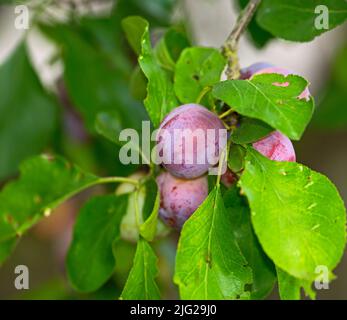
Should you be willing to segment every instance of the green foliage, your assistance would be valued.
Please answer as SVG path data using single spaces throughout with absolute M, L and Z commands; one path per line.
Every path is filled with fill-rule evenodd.
M 93 44 L 89 38 L 85 39 L 80 36 L 78 28 L 72 28 L 68 25 L 41 25 L 41 30 L 58 44 L 62 49 L 62 55 L 65 69 L 64 74 L 64 80 L 69 96 L 76 107 L 82 115 L 90 132 L 95 134 L 95 122 L 99 113 L 110 113 L 111 115 L 117 112 L 117 121 L 125 128 L 131 128 L 140 129 L 142 120 L 147 119 L 141 104 L 131 97 L 127 82 L 126 82 L 113 59 L 106 55 L 100 47 Z M 92 39 L 96 41 L 92 35 Z
M 234 143 L 241 144 L 247 144 L 255 142 L 265 137 L 271 133 L 274 129 L 265 123 L 259 120 L 245 117 L 243 117 L 239 122 L 239 126 L 232 132 L 231 139 Z
M 144 221 L 140 228 L 140 233 L 142 237 L 148 241 L 152 241 L 154 238 L 157 232 L 158 219 L 158 215 L 160 204 L 160 193 L 158 189 L 157 185 L 154 179 L 150 179 L 145 185 L 146 189 L 146 199 L 144 205 L 143 211 Z
M 174 72 L 176 63 L 182 52 L 185 48 L 189 47 L 190 43 L 184 31 L 177 27 L 176 28 L 172 27 L 164 34 L 155 47 L 155 52 L 157 59 L 162 67 L 170 71 Z
M 300 300 L 301 294 L 301 288 L 304 288 L 305 292 L 313 299 L 315 299 L 315 294 L 311 288 L 311 281 L 304 280 L 293 277 L 279 268 L 276 268 L 278 280 L 279 293 L 281 300 Z
M 20 170 L 21 174 L 19 179 L 6 185 L 0 194 L 0 243 L 2 242 L 21 235 L 43 217 L 50 214 L 52 210 L 74 194 L 98 182 L 98 177 L 91 174 L 86 173 L 79 168 L 72 165 L 59 157 L 39 156 L 26 161 L 21 165 Z
M 241 171 L 244 167 L 244 159 L 246 152 L 246 151 L 241 145 L 233 144 L 232 144 L 229 149 L 228 163 L 228 167 L 232 172 L 237 173 Z
M 56 124 L 57 116 L 56 104 L 53 98 L 48 94 L 44 90 L 30 63 L 25 45 L 21 43 L 13 54 L 4 64 L 0 66 L 0 126 L 1 130 L 0 141 L 0 180 L 7 177 L 12 174 L 16 173 L 19 163 L 25 159 L 33 155 L 42 151 L 51 138 Z
M 147 21 L 140 17 L 133 16 L 127 18 L 122 21 L 122 25 L 128 40 L 137 53 L 141 47 L 141 53 L 138 58 L 140 67 L 148 80 L 147 92 L 147 96 L 144 102 L 146 109 L 154 127 L 158 127 L 161 121 L 166 114 L 179 104 L 178 103 L 173 91 L 173 85 L 167 71 L 161 68 L 160 64 L 153 50 L 150 42 L 149 25 Z
M 112 249 L 119 237 L 121 220 L 126 211 L 128 199 L 127 195 L 118 196 L 112 195 L 95 197 L 88 201 L 82 209 L 75 224 L 73 237 L 67 257 L 67 271 L 70 282 L 77 290 L 84 292 L 91 292 L 96 290 L 102 286 L 109 278 L 113 273 L 115 265 L 115 260 Z
M 224 193 L 223 198 L 227 212 L 231 217 L 232 223 L 231 223 L 235 238 L 243 254 L 252 270 L 253 278 L 251 289 L 251 299 L 263 299 L 270 293 L 276 280 L 276 274 L 274 266 L 272 262 L 263 251 L 254 233 L 251 222 L 250 214 L 250 210 L 248 205 L 244 198 L 240 196 L 240 190 L 234 186 Z
M 221 75 L 226 63 L 225 59 L 218 50 L 212 48 L 192 47 L 193 48 L 188 48 L 183 51 L 176 65 L 174 88 L 177 96 L 181 103 L 191 103 L 197 101 L 198 98 L 203 89 L 220 81 Z
M 277 162 L 269 160 L 250 147 L 247 152 L 245 169 L 240 181 L 240 185 L 248 199 L 252 214 L 252 222 L 257 236 L 264 250 L 277 266 L 296 278 L 312 281 L 317 275 L 314 269 L 319 265 L 324 265 L 331 271 L 340 260 L 344 250 L 346 235 L 345 231 L 346 213 L 344 205 L 335 187 L 325 176 L 321 175 L 298 163 L 282 162 Z
M 177 249 L 176 262 L 174 281 L 179 286 L 181 299 L 228 299 L 245 298 L 249 297 L 249 292 L 245 291 L 245 285 L 252 283 L 252 276 L 251 271 L 236 242 L 232 232 L 233 228 L 231 216 L 226 210 L 222 199 L 219 187 L 215 187 L 210 193 L 203 203 L 191 217 L 187 220 L 182 229 Z
M 182 23 L 171 26 L 171 16 L 176 0 L 118 0 L 109 15 L 80 17 L 72 13 L 67 22 L 40 23 L 40 30 L 58 46 L 58 57 L 64 65 L 63 83 L 69 103 L 64 103 L 61 119 L 57 117 L 56 102 L 43 88 L 30 63 L 25 47 L 22 43 L 10 58 L 0 68 L 0 180 L 15 173 L 20 161 L 43 150 L 52 139 L 54 151 L 65 152 L 73 159 L 88 158 L 93 152 L 100 162 L 82 159 L 88 166 L 109 174 L 108 166 L 121 168 L 115 154 L 126 142 L 119 140 L 122 129 L 131 128 L 141 132 L 141 122 L 150 118 L 154 129 L 172 109 L 183 103 L 199 103 L 213 110 L 229 128 L 230 143 L 227 164 L 239 182 L 230 188 L 220 185 L 220 176 L 209 176 L 209 195 L 183 226 L 177 247 L 174 279 L 182 299 L 264 299 L 270 294 L 277 279 L 281 299 L 301 299 L 301 289 L 314 300 L 312 282 L 317 278 L 316 267 L 322 265 L 328 268 L 330 278 L 344 251 L 346 236 L 346 209 L 334 185 L 325 177 L 298 163 L 270 161 L 249 146 L 277 129 L 293 140 L 299 140 L 312 117 L 315 102 L 297 98 L 308 86 L 307 80 L 295 75 L 268 74 L 255 76 L 248 80 L 220 80 L 227 61 L 217 48 L 192 47 Z M 59 297 L 85 297 L 95 299 L 160 299 L 162 295 L 157 286 L 157 276 L 160 269 L 160 285 L 166 285 L 172 272 L 167 260 L 173 263 L 175 250 L 171 240 L 163 244 L 166 251 L 158 259 L 152 247 L 167 230 L 158 218 L 161 198 L 155 178 L 159 170 L 153 163 L 131 178 L 113 177 L 102 178 L 84 171 L 59 157 L 38 156 L 22 162 L 20 178 L 7 184 L 0 193 L 0 265 L 4 262 L 16 245 L 20 236 L 60 204 L 75 194 L 97 184 L 125 182 L 115 190 L 99 188 L 101 192 L 110 194 L 92 198 L 83 206 L 75 224 L 73 237 L 66 261 L 68 278 L 73 288 L 86 295 L 71 296 L 62 286 L 57 285 Z M 288 0 L 282 1 L 262 0 L 256 20 L 252 19 L 248 28 L 256 46 L 262 47 L 274 36 L 289 40 L 308 41 L 326 31 L 315 28 L 316 5 L 327 5 L 329 9 L 329 28 L 334 28 L 347 19 L 347 4 L 342 1 Z M 334 65 L 329 85 L 314 122 L 322 127 L 345 127 L 347 117 L 341 109 L 346 99 L 346 48 L 343 47 Z M 81 115 L 87 131 L 82 128 L 86 143 L 71 141 L 64 124 L 57 122 L 70 113 Z M 52 298 L 47 292 L 55 286 L 47 286 L 41 293 Z M 242 8 L 249 0 L 237 0 Z M 149 25 L 160 28 L 150 31 Z M 122 176 L 128 173 L 123 166 Z
M 298 97 L 304 90 L 308 84 L 306 80 L 296 75 L 291 75 L 285 76 L 277 74 L 264 74 L 255 76 L 250 80 L 229 80 L 216 84 L 213 89 L 213 95 L 226 103 L 234 110 L 245 116 L 258 119 L 263 121 L 272 127 L 279 130 L 290 138 L 295 140 L 299 140 L 303 133 L 312 116 L 314 105 L 312 97 L 308 102 L 304 99 L 298 99 Z
M 160 299 L 160 293 L 155 280 L 158 272 L 157 267 L 157 258 L 152 248 L 145 240 L 140 238 L 137 247 L 133 265 L 123 291 L 121 295 L 121 299 L 128 300 L 151 300 Z
M 316 36 L 331 30 L 347 20 L 347 5 L 346 1 L 336 0 L 322 0 L 318 1 L 314 0 L 280 0 L 263 0 L 257 14 L 257 21 L 260 26 L 274 35 L 274 36 L 288 40 L 301 42 L 313 40 Z M 321 11 L 315 12 L 316 6 L 323 5 L 328 9 L 329 29 L 319 28 L 316 27 L 315 22 L 317 18 L 323 12 Z

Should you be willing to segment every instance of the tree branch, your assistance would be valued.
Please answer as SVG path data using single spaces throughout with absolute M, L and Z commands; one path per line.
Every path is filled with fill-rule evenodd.
M 226 74 L 228 79 L 235 79 L 239 78 L 240 74 L 240 69 L 238 57 L 238 49 L 239 39 L 246 29 L 256 11 L 259 4 L 260 4 L 261 0 L 250 0 L 246 7 L 244 9 L 239 16 L 235 25 L 232 31 L 226 40 L 224 44 L 221 49 L 223 54 L 227 59 L 227 67 Z

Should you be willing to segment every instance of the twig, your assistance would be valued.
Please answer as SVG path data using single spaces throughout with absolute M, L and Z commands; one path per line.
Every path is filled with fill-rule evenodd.
M 261 1 L 262 0 L 250 0 L 246 7 L 244 9 L 239 16 L 235 25 L 232 31 L 226 40 L 222 47 L 222 51 L 223 55 L 227 58 L 227 67 L 226 74 L 228 79 L 235 79 L 239 78 L 240 74 L 240 69 L 238 57 L 238 48 L 239 40 L 241 36 L 246 29 L 248 25 L 256 11 L 257 8 Z

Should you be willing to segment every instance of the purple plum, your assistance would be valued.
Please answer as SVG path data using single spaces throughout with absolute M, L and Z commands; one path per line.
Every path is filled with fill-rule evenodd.
M 164 119 L 160 126 L 157 137 L 159 154 L 162 158 L 159 162 L 173 175 L 180 178 L 193 179 L 205 174 L 209 168 L 217 164 L 221 150 L 225 145 L 227 132 L 222 122 L 217 115 L 213 113 L 204 107 L 197 104 L 187 104 L 179 107 L 170 112 Z
M 206 175 L 192 180 L 186 180 L 177 178 L 167 172 L 162 172 L 157 178 L 157 182 L 161 197 L 159 213 L 162 220 L 168 225 L 178 230 L 180 230 L 185 222 L 201 204 L 204 201 L 208 194 L 208 181 Z

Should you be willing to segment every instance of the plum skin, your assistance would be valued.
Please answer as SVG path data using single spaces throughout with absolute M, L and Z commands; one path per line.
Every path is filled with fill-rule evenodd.
M 206 173 L 211 166 L 215 165 L 218 161 L 219 156 L 218 152 L 223 146 L 219 140 L 219 130 L 226 130 L 222 122 L 218 117 L 218 116 L 199 104 L 185 104 L 173 110 L 165 117 L 160 126 L 157 137 L 157 141 L 161 143 L 163 147 L 163 153 L 171 155 L 169 161 L 165 161 L 162 164 L 170 173 L 179 178 L 192 179 L 196 178 Z M 197 160 L 197 142 L 193 141 L 193 162 L 189 163 L 187 160 L 189 156 L 189 151 L 185 150 L 184 145 L 178 141 L 174 141 L 174 136 L 173 134 L 175 129 L 189 129 L 193 131 L 197 129 L 203 130 L 206 139 L 208 129 L 214 130 L 214 148 L 208 148 L 207 142 L 205 145 L 205 159 L 199 164 Z M 174 163 L 173 158 L 180 156 L 183 162 L 178 163 Z M 162 135 L 161 129 L 165 129 L 169 136 Z M 208 159 L 212 159 L 214 163 L 209 163 Z
M 180 179 L 172 175 L 168 172 L 162 172 L 157 178 L 157 182 L 160 193 L 160 204 L 159 215 L 164 222 L 169 226 L 174 228 L 180 230 L 185 222 L 196 210 L 202 203 L 208 195 L 208 181 L 206 176 L 204 176 L 191 180 Z
M 253 142 L 253 147 L 259 152 L 271 160 L 277 161 L 281 161 L 296 162 L 296 156 L 294 148 L 290 139 L 278 131 L 274 131 L 273 133 L 262 139 L 254 143 Z

